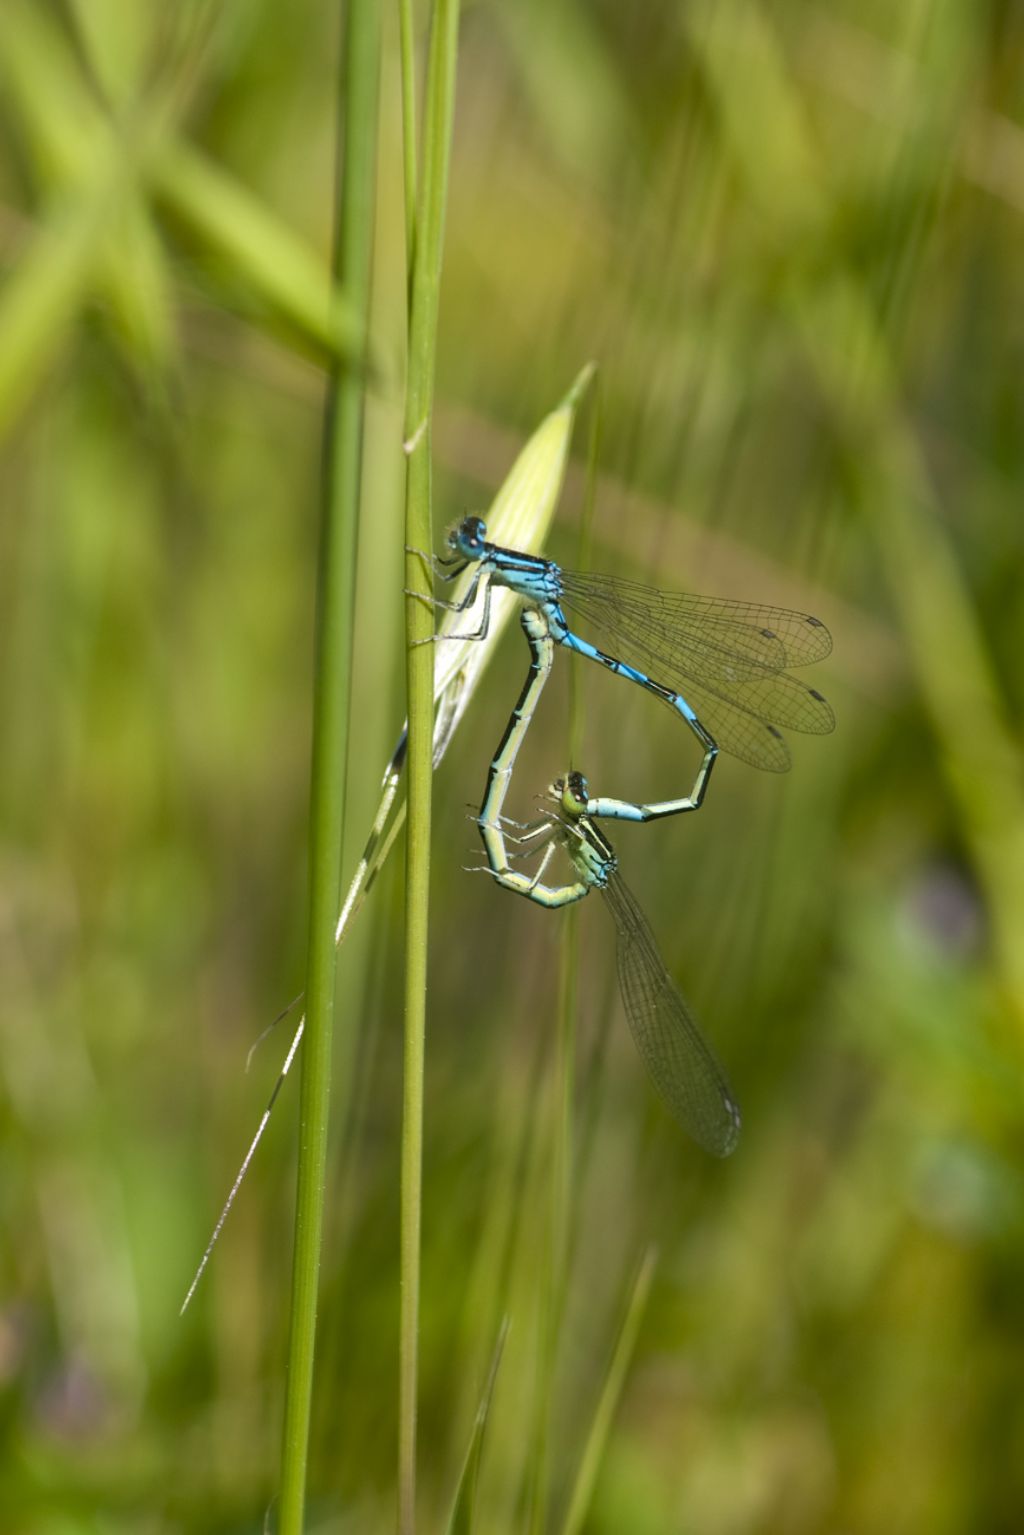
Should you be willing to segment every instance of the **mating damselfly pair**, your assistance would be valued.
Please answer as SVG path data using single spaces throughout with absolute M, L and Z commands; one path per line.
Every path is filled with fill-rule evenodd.
M 619 874 L 617 856 L 596 823 L 600 818 L 647 823 L 701 807 L 720 748 L 763 770 L 788 770 L 790 755 L 780 727 L 821 735 L 834 729 L 834 715 L 824 696 L 788 670 L 822 659 L 831 651 L 831 636 L 821 621 L 810 615 L 770 606 L 659 591 L 609 576 L 569 572 L 549 560 L 487 542 L 484 520 L 469 515 L 448 534 L 449 555 L 426 563 L 444 581 L 453 580 L 474 564 L 477 568 L 461 602 L 433 601 L 455 612 L 468 612 L 480 598 L 481 614 L 477 628 L 452 638 L 481 639 L 488 633 L 491 586 L 507 586 L 525 601 L 522 623 L 532 658 L 527 679 L 490 766 L 479 821 L 489 871 L 502 887 L 549 908 L 562 907 L 600 889 L 615 923 L 619 985 L 634 1040 L 650 1076 L 679 1123 L 706 1150 L 722 1157 L 735 1149 L 740 1127 L 740 1115 L 723 1069 L 693 1020 L 663 962 L 641 909 Z M 586 657 L 652 693 L 682 717 L 702 748 L 702 759 L 689 794 L 654 803 L 591 795 L 585 775 L 572 769 L 550 787 L 551 809 L 526 827 L 507 820 L 502 813 L 514 764 L 550 672 L 556 645 Z M 566 851 L 576 878 L 565 885 L 547 885 L 542 877 L 558 847 Z M 622 656 L 602 648 L 574 631 L 566 610 L 589 622 Z M 532 876 L 512 867 L 511 859 L 535 854 L 542 860 Z
M 784 608 L 660 591 L 607 575 L 573 573 L 542 557 L 487 542 L 484 519 L 469 515 L 449 533 L 447 555 L 438 558 L 416 550 L 429 571 L 447 583 L 476 565 L 468 590 L 459 602 L 424 596 L 423 600 L 456 613 L 469 613 L 480 598 L 480 620 L 470 633 L 447 632 L 436 640 L 483 640 L 489 631 L 492 586 L 506 587 L 523 600 L 522 624 L 530 651 L 530 671 L 490 765 L 478 820 L 490 873 L 501 886 L 549 909 L 569 905 L 600 889 L 615 925 L 618 980 L 631 1032 L 649 1075 L 677 1121 L 703 1148 L 717 1156 L 729 1155 L 737 1143 L 741 1118 L 723 1068 L 703 1037 L 662 961 L 646 918 L 619 873 L 617 856 L 596 823 L 601 819 L 650 822 L 700 808 L 720 749 L 764 771 L 785 772 L 791 763 L 782 728 L 821 735 L 834 729 L 834 714 L 824 697 L 789 671 L 826 657 L 832 640 L 820 619 Z M 687 795 L 650 803 L 611 796 L 592 797 L 585 775 L 570 768 L 548 791 L 548 807 L 536 821 L 523 826 L 504 817 L 504 804 L 516 758 L 553 664 L 556 645 L 587 658 L 654 695 L 683 719 L 701 747 L 701 763 Z M 354 901 L 363 900 L 379 864 L 373 860 L 404 764 L 404 731 L 385 775 L 383 801 L 338 926 L 339 939 Z M 300 1022 L 277 1082 L 186 1297 L 188 1305 L 253 1156 L 303 1034 Z M 551 858 L 559 847 L 565 852 L 576 878 L 565 885 L 543 883 Z M 610 648 L 606 650 L 577 633 L 567 613 L 592 626 Z M 532 875 L 512 866 L 532 855 L 541 859 Z

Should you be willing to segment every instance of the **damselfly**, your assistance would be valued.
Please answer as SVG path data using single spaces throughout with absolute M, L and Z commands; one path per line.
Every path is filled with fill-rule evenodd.
M 662 959 L 645 916 L 619 872 L 615 851 L 588 813 L 589 791 L 585 777 L 577 771 L 550 786 L 556 810 L 512 836 L 503 817 L 489 824 L 489 869 L 502 886 L 546 907 L 558 908 L 582 899 L 594 889 L 599 889 L 615 925 L 617 972 L 622 999 L 634 1042 L 652 1081 L 679 1124 L 703 1149 L 721 1158 L 734 1151 L 740 1132 L 740 1114 L 723 1068 L 695 1022 Z M 520 845 L 544 847 L 542 862 L 533 877 L 511 868 L 505 837 Z M 544 884 L 541 878 L 558 846 L 566 851 L 577 877 L 572 883 L 559 886 Z
M 556 809 L 530 825 L 511 822 L 502 814 L 515 761 L 551 669 L 554 645 L 545 611 L 527 608 L 521 617 L 531 654 L 530 671 L 490 767 L 478 821 L 491 874 L 505 888 L 550 909 L 570 905 L 599 888 L 615 924 L 618 978 L 631 1032 L 649 1074 L 679 1123 L 699 1144 L 714 1155 L 725 1156 L 735 1149 L 741 1118 L 723 1069 L 693 1020 L 661 958 L 645 916 L 618 872 L 617 856 L 593 819 L 608 801 L 590 798 L 585 776 L 573 771 L 551 787 Z M 545 884 L 542 878 L 559 847 L 567 853 L 577 877 L 573 882 L 558 886 Z M 532 875 L 512 867 L 512 858 L 539 853 L 541 862 Z
M 479 568 L 461 601 L 429 600 L 456 613 L 470 609 L 483 585 L 481 618 L 476 630 L 449 638 L 481 639 L 489 632 L 491 588 L 508 587 L 544 615 L 552 641 L 585 656 L 653 693 L 683 718 L 703 748 L 703 758 L 688 796 L 648 804 L 606 798 L 589 804 L 587 813 L 642 822 L 700 807 L 719 748 L 756 767 L 775 772 L 787 771 L 791 760 L 780 726 L 811 734 L 829 733 L 835 726 L 833 710 L 821 693 L 788 672 L 828 656 L 832 642 L 826 626 L 813 616 L 780 608 L 686 594 L 665 593 L 612 576 L 571 572 L 546 559 L 487 542 L 484 520 L 468 515 L 448 534 L 449 558 L 424 558 L 441 581 L 452 581 L 474 562 Z M 574 632 L 565 613 L 576 613 L 634 661 L 617 658 Z

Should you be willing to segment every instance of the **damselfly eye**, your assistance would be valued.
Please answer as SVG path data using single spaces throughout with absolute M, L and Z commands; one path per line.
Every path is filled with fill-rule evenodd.
M 475 514 L 462 519 L 449 535 L 449 544 L 453 549 L 470 558 L 480 558 L 483 550 L 486 536 L 486 526 L 484 520 Z
M 565 784 L 564 792 L 566 797 L 578 806 L 586 806 L 589 798 L 589 787 L 587 779 L 581 772 L 573 770 L 569 774 Z

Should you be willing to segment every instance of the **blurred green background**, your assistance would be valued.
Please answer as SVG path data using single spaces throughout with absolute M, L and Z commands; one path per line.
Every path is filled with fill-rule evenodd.
M 421 1356 L 421 1504 L 424 1530 L 442 1529 L 501 1315 L 513 1319 L 488 1428 L 477 1528 L 524 1530 L 533 1448 L 546 1443 L 552 1530 L 560 1525 L 637 1261 L 656 1242 L 659 1263 L 585 1525 L 590 1532 L 1015 1532 L 1024 1506 L 1024 1227 L 1021 1047 L 1024 1018 L 1024 785 L 1020 743 L 1024 439 L 1024 12 L 1006 0 L 519 1 L 465 6 L 441 318 L 435 488 L 438 523 L 487 504 L 523 441 L 589 357 L 600 361 L 603 416 L 592 563 L 642 580 L 805 608 L 832 627 L 836 653 L 812 675 L 840 716 L 834 737 L 793 741 L 794 771 L 779 780 L 723 758 L 701 815 L 619 833 L 615 845 L 672 969 L 727 1063 L 745 1115 L 738 1153 L 716 1165 L 682 1140 L 649 1089 L 621 1017 L 606 912 L 581 910 L 572 1262 L 553 1354 L 541 1341 L 555 1092 L 553 1061 L 564 922 L 463 872 L 478 859 L 470 807 L 525 669 L 525 647 L 511 632 L 436 779 Z M 318 3 L 4 0 L 0 13 L 0 483 L 2 1294 L 0 1523 L 25 1534 L 258 1530 L 276 1489 L 294 1175 L 296 1084 L 292 1079 L 191 1312 L 178 1305 L 284 1055 L 281 1029 L 243 1073 L 249 1044 L 303 981 L 310 676 L 324 361 L 342 336 L 327 318 L 338 8 Z M 401 855 L 379 881 L 340 965 L 335 1114 L 310 1491 L 312 1528 L 390 1530 L 395 1512 Z M 369 406 L 348 874 L 402 715 L 401 418 L 404 268 L 396 20 L 387 7 L 374 329 L 388 366 Z M 690 741 L 650 699 L 584 667 L 584 765 L 599 793 L 674 792 Z M 566 762 L 566 665 L 560 663 L 513 788 L 519 811 Z M 585 412 L 551 552 L 575 560 L 587 444 Z M 550 1431 L 539 1431 L 543 1357 L 555 1361 Z

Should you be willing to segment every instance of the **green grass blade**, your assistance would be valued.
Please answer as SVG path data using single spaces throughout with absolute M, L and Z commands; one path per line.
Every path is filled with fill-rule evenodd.
M 551 1461 L 551 1415 L 558 1354 L 558 1339 L 563 1316 L 572 1240 L 571 1226 L 575 1175 L 575 1076 L 580 910 L 575 906 L 566 911 L 560 947 L 559 998 L 556 1029 L 554 1122 L 552 1129 L 552 1170 L 546 1262 L 542 1284 L 538 1346 L 538 1385 L 530 1477 L 530 1529 L 536 1535 L 545 1528 Z M 601 396 L 599 386 L 592 396 L 586 482 L 576 565 L 580 569 L 589 569 L 589 561 L 601 419 Z M 569 729 L 565 764 L 577 764 L 583 722 L 581 677 L 578 667 L 569 671 Z
M 0 30 L 0 66 L 26 147 L 46 196 L 64 198 L 85 190 L 96 180 L 97 167 L 117 152 L 112 142 L 117 137 L 114 125 L 105 119 L 62 30 L 44 8 L 10 0 Z M 170 276 L 165 255 L 152 225 L 140 185 L 111 218 L 105 233 L 103 259 L 96 272 L 119 338 L 131 361 L 147 375 L 160 376 L 170 367 L 175 353 Z
M 417 204 L 417 143 L 415 72 L 415 35 L 412 0 L 399 0 L 399 19 L 401 75 L 403 175 L 407 268 L 411 302 L 411 286 L 415 260 Z
M 98 181 L 90 196 L 57 214 L 33 237 L 12 275 L 6 280 L 0 302 L 0 438 L 11 427 L 60 349 L 68 329 L 102 259 L 109 217 L 119 202 L 119 181 L 108 177 Z
M 552 1452 L 551 1439 L 553 1398 L 558 1360 L 558 1348 L 567 1284 L 573 1181 L 573 1148 L 575 1085 L 575 1062 L 579 943 L 579 912 L 574 908 L 567 915 L 560 947 L 560 969 L 554 1080 L 553 1123 L 543 1131 L 551 1146 L 550 1196 L 547 1212 L 546 1250 L 539 1305 L 537 1385 L 529 1477 L 530 1535 L 540 1535 L 546 1526 Z
M 567 1513 L 562 1528 L 562 1535 L 578 1535 L 588 1511 L 613 1420 L 634 1350 L 648 1300 L 657 1259 L 656 1250 L 651 1246 L 644 1254 L 633 1283 L 620 1330 L 601 1392 L 574 1485 Z
M 115 104 L 134 95 L 151 53 L 160 13 L 119 0 L 69 0 L 68 10 L 78 43 L 105 98 Z
M 188 144 L 180 140 L 169 145 L 154 168 L 154 187 L 161 204 L 217 259 L 235 287 L 264 306 L 270 315 L 299 335 L 313 348 L 349 365 L 362 367 L 366 357 L 373 371 L 382 371 L 381 360 L 367 346 L 366 323 L 354 294 L 331 284 L 319 258 L 255 196 Z
M 434 648 L 429 642 L 434 625 L 429 605 L 410 594 L 406 603 L 407 683 L 409 732 L 406 892 L 406 953 L 405 1030 L 401 1192 L 401 1289 L 399 1387 L 398 1520 L 400 1535 L 413 1535 L 416 1521 L 416 1445 L 424 1067 L 433 743 Z M 408 368 L 404 430 L 407 467 L 405 541 L 409 549 L 432 549 L 431 480 L 431 429 L 439 290 L 454 104 L 459 10 L 458 0 L 438 0 L 433 16 L 426 94 L 423 172 L 412 278 Z M 411 553 L 406 556 L 406 586 L 410 592 L 431 596 L 423 564 Z
M 323 1221 L 336 957 L 335 929 L 340 899 L 340 860 L 344 819 L 351 690 L 356 540 L 360 500 L 363 393 L 361 369 L 335 370 L 326 409 L 310 813 L 310 900 L 300 1138 L 288 1369 L 284 1417 L 280 1509 L 281 1535 L 299 1535 L 303 1527 L 316 1334 L 317 1298 Z M 380 18 L 376 0 L 354 0 L 347 8 L 339 85 L 345 120 L 339 124 L 339 209 L 335 265 L 365 317 L 369 314 L 380 57 Z
M 486 1427 L 498 1371 L 509 1327 L 508 1317 L 502 1321 L 487 1378 L 477 1411 L 470 1443 L 456 1492 L 448 1525 L 448 1535 L 471 1535 L 474 1524 L 474 1510 L 476 1489 Z

